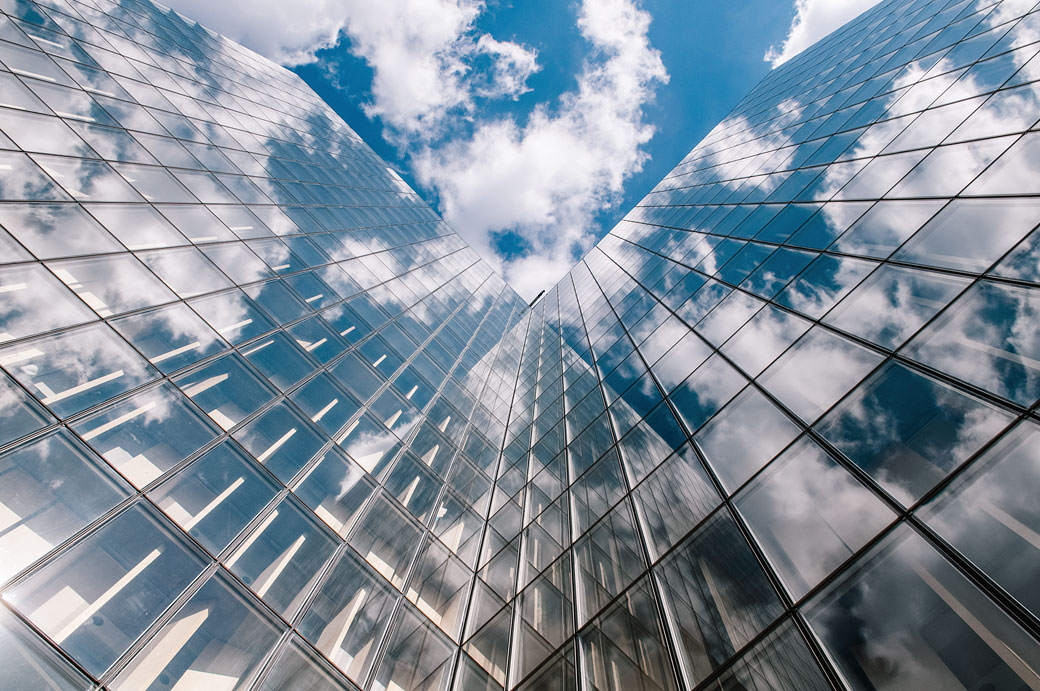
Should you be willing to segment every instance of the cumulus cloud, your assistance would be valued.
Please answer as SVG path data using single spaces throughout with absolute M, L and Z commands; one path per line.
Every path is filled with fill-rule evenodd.
M 516 43 L 498 40 L 475 31 L 474 23 L 485 7 L 479 0 L 383 0 L 377 3 L 366 0 L 346 0 L 343 4 L 346 17 L 344 31 L 349 38 L 349 51 L 368 62 L 374 72 L 371 99 L 364 109 L 368 117 L 379 117 L 397 134 L 399 144 L 434 139 L 443 134 L 442 125 L 449 114 L 467 116 L 473 111 L 475 96 L 490 98 L 515 97 L 527 90 L 526 81 L 538 68 L 535 51 Z M 488 62 L 479 71 L 472 68 L 473 62 L 483 58 Z
M 591 248 L 597 237 L 595 215 L 619 202 L 625 180 L 640 169 L 648 156 L 641 147 L 651 139 L 655 130 L 644 119 L 643 106 L 652 99 L 655 86 L 669 79 L 659 53 L 648 41 L 650 15 L 628 0 L 586 0 L 579 9 L 578 28 L 591 48 L 574 90 L 564 93 L 552 110 L 546 103 L 536 107 L 524 124 L 509 116 L 477 123 L 471 136 L 416 152 L 413 158 L 419 182 L 437 191 L 445 218 L 484 256 L 493 256 L 496 233 L 514 233 L 526 248 L 520 257 L 498 260 L 498 267 L 517 291 L 529 298 L 556 282 L 574 263 L 576 257 Z
M 316 50 L 334 44 L 344 24 L 347 4 L 341 0 L 295 0 L 291 3 L 274 0 L 166 0 L 166 4 L 173 9 L 215 31 L 219 32 L 261 54 L 284 64 L 300 64 L 312 61 Z
M 447 114 L 457 108 L 464 114 L 473 111 L 475 96 L 489 98 L 516 97 L 527 90 L 526 79 L 539 69 L 536 52 L 520 44 L 499 40 L 476 31 L 473 24 L 485 8 L 483 0 L 298 0 L 292 3 L 269 0 L 171 0 L 171 7 L 265 56 L 285 64 L 294 65 L 315 61 L 317 51 L 334 46 L 346 35 L 346 48 L 373 67 L 372 99 L 365 106 L 366 115 L 383 119 L 400 137 L 431 139 Z M 472 63 L 483 58 L 482 70 L 473 71 Z M 349 84 L 347 90 L 356 90 L 359 85 Z
M 535 51 L 513 42 L 498 41 L 487 34 L 482 34 L 476 42 L 476 52 L 492 58 L 490 77 L 485 84 L 477 86 L 477 94 L 488 98 L 509 97 L 515 98 L 531 90 L 526 83 L 528 77 L 540 69 Z
M 641 169 L 647 157 L 643 147 L 655 133 L 644 117 L 643 106 L 653 98 L 654 87 L 669 80 L 659 52 L 649 44 L 650 15 L 630 0 L 584 0 L 578 11 L 578 28 L 589 49 L 575 87 L 552 102 L 541 102 L 525 117 L 483 117 L 481 105 L 491 99 L 515 99 L 529 90 L 527 79 L 539 69 L 536 50 L 480 32 L 475 23 L 485 9 L 485 0 L 301 0 L 293 5 L 269 0 L 206 2 L 199 0 L 173 0 L 174 8 L 266 56 L 291 64 L 313 60 L 316 50 L 338 44 L 369 64 L 374 76 L 365 113 L 385 123 L 384 136 L 409 158 L 418 181 L 440 199 L 442 215 L 527 298 L 556 282 L 595 241 L 599 233 L 596 214 L 620 202 L 625 180 Z M 507 258 L 497 256 L 495 240 L 502 232 L 513 235 L 520 250 Z
M 772 45 L 763 58 L 775 68 L 784 63 L 819 40 L 876 4 L 880 0 L 795 0 L 796 13 L 785 39 L 779 47 Z

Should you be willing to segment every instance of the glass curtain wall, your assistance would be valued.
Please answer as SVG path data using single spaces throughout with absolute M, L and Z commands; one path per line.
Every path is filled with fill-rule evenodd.
M 771 73 L 555 287 L 530 307 L 295 75 L 161 6 L 135 0 L 0 0 L 0 688 L 628 691 L 816 689 L 1040 689 L 1040 419 L 1040 129 L 1040 14 L 1029 0 L 887 0 Z

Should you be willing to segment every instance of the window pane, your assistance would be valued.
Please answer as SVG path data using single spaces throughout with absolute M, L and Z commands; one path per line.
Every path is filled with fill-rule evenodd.
M 106 163 L 99 161 L 49 156 L 34 154 L 33 159 L 76 200 L 94 202 L 121 202 L 142 201 L 142 197 L 114 170 Z
M 575 681 L 576 676 L 574 658 L 574 648 L 569 645 L 554 655 L 553 659 L 529 679 L 517 687 L 517 691 L 572 691 L 576 688 Z
M 275 332 L 268 337 L 246 347 L 241 352 L 268 380 L 283 390 L 289 388 L 317 368 L 300 350 L 290 338 L 281 332 Z
M 75 669 L 16 618 L 5 612 L 0 612 L 0 666 L 4 671 L 4 684 L 13 689 L 77 689 L 85 691 L 94 687 L 92 682 Z
M 197 205 L 171 205 L 157 207 L 166 218 L 170 220 L 187 239 L 196 244 L 231 240 L 235 240 L 236 236 L 203 206 Z
M 722 501 L 696 454 L 689 445 L 685 445 L 667 460 L 634 490 L 637 512 L 644 524 L 644 531 L 652 557 L 660 557 Z
M 995 200 L 954 200 L 912 238 L 895 254 L 894 258 L 927 265 L 981 272 L 1016 244 L 1040 222 L 1040 203 L 1017 198 L 1013 201 Z M 991 229 L 984 235 L 977 233 L 979 226 Z
M 483 517 L 469 508 L 466 500 L 447 490 L 438 504 L 433 532 L 439 539 L 472 569 L 475 564 L 483 527 Z
M 180 303 L 166 307 L 113 320 L 111 325 L 149 359 L 151 363 L 165 373 L 170 373 L 218 352 L 227 347 L 225 343 L 207 323 L 184 304 Z
M 832 688 L 796 627 L 789 620 L 782 624 L 740 657 L 715 682 L 719 689 L 729 690 L 746 689 L 757 691 L 785 691 L 792 688 L 801 691 L 830 691 Z
M 1035 575 L 1040 566 L 1040 507 L 1036 500 L 1037 477 L 1040 472 L 1040 429 L 1035 422 L 1023 421 L 957 478 L 934 500 L 919 512 L 920 516 L 992 578 L 1034 613 L 1040 613 L 1040 591 L 1035 586 Z
M 0 419 L 4 419 L 4 425 L 0 432 L 0 445 L 5 445 L 9 442 L 36 430 L 51 422 L 52 418 L 39 404 L 26 394 L 6 374 L 0 374 Z
M 226 430 L 230 429 L 273 397 L 273 393 L 251 370 L 239 355 L 233 353 L 173 380 L 175 384 L 219 425 Z
M 0 152 L 0 200 L 52 201 L 71 201 L 71 198 L 49 179 L 39 167 L 26 154 L 15 152 Z
M 344 536 L 351 528 L 373 490 L 374 484 L 362 469 L 350 460 L 340 451 L 334 447 L 321 456 L 297 481 L 293 489 L 294 493 L 337 533 Z
M 1036 284 L 1040 282 L 1040 231 L 1034 231 L 1003 259 L 991 273 L 998 276 L 1016 278 Z
M 675 405 L 682 421 L 690 433 L 695 432 L 748 382 L 738 371 L 718 355 L 713 355 L 676 389 L 669 396 Z
M 107 326 L 100 324 L 12 346 L 0 352 L 0 363 L 45 405 L 61 418 L 94 405 L 156 377 L 157 373 Z
M 882 357 L 874 352 L 816 327 L 808 333 L 765 372 L 759 381 L 806 422 L 812 422 L 836 402 L 872 369 L 881 362 Z
M 350 347 L 331 330 L 320 317 L 315 316 L 293 325 L 287 329 L 297 344 L 312 356 L 325 364 L 341 354 Z
M 792 314 L 778 309 L 770 305 L 762 309 L 723 346 L 722 352 L 730 356 L 736 364 L 751 376 L 756 376 L 810 327 L 811 323 Z
M 143 487 L 202 447 L 217 435 L 218 430 L 205 418 L 173 387 L 166 383 L 136 394 L 74 423 L 73 429 L 127 479 L 137 487 Z
M 994 195 L 1031 194 L 1037 191 L 1037 175 L 1032 165 L 1040 143 L 1040 136 L 1031 132 L 1020 139 L 993 165 L 989 168 L 966 190 L 966 194 L 977 195 Z M 1013 118 L 1018 108 L 1031 112 L 1029 107 L 1021 103 L 1011 103 L 1015 108 L 1008 108 L 1006 113 L 1002 112 L 998 121 Z M 1009 92 L 1013 100 L 1016 94 L 1020 97 L 1024 95 L 1018 92 Z M 1009 95 L 1003 92 L 996 97 Z M 1015 203 L 1022 203 L 1021 198 Z M 1027 69 L 1022 73 L 1030 73 Z
M 57 328 L 85 322 L 96 318 L 93 313 L 66 289 L 47 271 L 42 267 L 32 264 L 0 269 L 0 338 L 0 342 L 31 335 Z
M 347 551 L 340 556 L 300 623 L 300 633 L 304 636 L 354 681 L 362 684 L 371 669 L 398 596 L 382 579 Z
M 230 691 L 248 688 L 265 657 L 277 642 L 281 634 L 281 628 L 217 572 L 173 616 L 121 672 L 110 686 L 114 690 L 134 691 L 141 689 L 160 691 L 171 687 L 217 689 Z
M 36 256 L 42 259 L 49 259 L 68 256 L 119 251 L 124 248 L 110 236 L 101 225 L 76 204 L 51 205 L 45 204 L 7 204 L 0 207 L 0 223 Z
M 451 661 L 453 657 L 453 647 L 436 629 L 424 623 L 423 618 L 404 608 L 394 624 L 388 645 L 372 682 L 372 690 L 377 691 L 404 689 L 414 689 L 418 691 L 446 691 L 451 677 Z
M 694 370 L 710 356 L 711 350 L 709 346 L 694 333 L 690 332 L 683 326 L 684 336 L 659 359 L 653 366 L 653 371 L 659 381 L 666 392 L 670 392 Z
M 122 254 L 93 258 L 51 262 L 47 265 L 55 275 L 101 316 L 105 317 L 135 309 L 172 301 L 177 297 L 144 266 L 131 255 Z
M 217 333 L 233 344 L 240 343 L 273 329 L 275 325 L 240 291 L 236 290 L 191 301 L 191 307 L 205 319 Z
M 865 214 L 845 233 L 834 243 L 833 248 L 844 253 L 880 258 L 886 258 L 944 205 L 942 201 L 880 201 Z
M 968 279 L 923 271 L 884 265 L 870 276 L 827 315 L 825 322 L 890 349 L 897 348 L 968 285 Z
M 431 511 L 443 483 L 439 477 L 427 470 L 422 462 L 406 451 L 398 459 L 393 469 L 388 474 L 385 481 L 386 488 L 418 521 L 426 523 L 431 516 Z
M 322 571 L 322 567 L 331 556 L 339 542 L 321 528 L 290 500 L 286 499 L 279 503 L 242 542 L 225 562 L 225 566 L 235 574 L 273 609 L 288 619 L 292 618 L 310 593 Z
M 288 483 L 324 445 L 325 439 L 308 425 L 287 403 L 281 402 L 235 433 L 235 439 L 283 483 Z
M 232 283 L 196 248 L 183 248 L 170 250 L 142 252 L 138 253 L 139 258 L 181 298 L 188 298 L 201 294 L 231 287 Z
M 380 494 L 371 501 L 364 515 L 350 535 L 348 541 L 368 562 L 375 569 L 396 587 L 402 588 L 413 557 L 418 547 L 422 532 L 418 525 L 414 523 L 384 495 Z
M 311 651 L 298 636 L 294 636 L 276 655 L 268 667 L 268 671 L 257 691 L 289 691 L 293 689 L 328 689 L 334 691 L 351 691 L 355 688 L 351 686 L 325 662 Z
M 795 601 L 874 536 L 893 518 L 891 511 L 874 495 L 858 483 L 851 474 L 810 441 L 804 439 L 779 457 L 737 496 L 735 504 L 748 523 L 759 545 L 770 559 Z
M 128 164 L 117 164 L 113 167 L 149 202 L 163 202 L 186 203 L 196 202 L 195 198 L 180 185 L 170 172 L 160 167 Z
M 583 674 L 587 689 L 598 691 L 664 691 L 678 688 L 649 578 L 644 578 L 603 613 L 580 637 L 582 649 Z
M 428 538 L 426 545 L 418 559 L 405 592 L 407 598 L 425 615 L 453 639 L 458 640 L 469 589 L 473 573 L 467 568 L 436 540 Z
M 862 558 L 856 567 L 817 596 L 806 609 L 806 616 L 848 683 L 854 689 L 901 688 L 976 688 L 983 678 L 995 688 L 1023 688 L 1035 682 L 1035 671 L 1040 663 L 1040 647 L 936 551 L 906 526 L 901 526 Z M 933 633 L 940 631 L 944 634 L 938 640 Z
M 220 552 L 259 512 L 273 497 L 276 491 L 275 486 L 253 463 L 230 443 L 226 442 L 210 451 L 149 493 L 149 497 L 173 520 L 214 554 Z
M 755 388 L 749 386 L 697 434 L 696 441 L 711 466 L 730 492 L 735 490 L 778 453 L 799 434 L 800 428 Z M 746 434 L 749 428 L 755 428 L 755 434 Z
M 578 625 L 582 625 L 630 584 L 646 568 L 636 527 L 629 504 L 623 501 L 574 545 L 576 584 L 576 594 L 578 605 Z
M 104 525 L 5 594 L 4 598 L 96 677 L 119 657 L 172 602 L 203 569 L 203 559 L 163 526 L 164 522 L 138 503 Z
M 820 317 L 858 284 L 876 265 L 870 262 L 848 258 L 823 255 L 817 259 L 783 291 L 775 298 L 779 303 L 792 308 L 813 318 Z
M 910 343 L 907 352 L 913 358 L 939 370 L 956 376 L 969 383 L 1025 406 L 1031 405 L 1040 395 L 1040 342 L 1022 338 L 1020 334 L 1030 333 L 1037 321 L 1040 308 L 1040 292 L 1032 289 L 982 282 L 969 289 L 934 322 Z
M 187 240 L 160 214 L 149 205 L 134 205 L 110 204 L 108 205 L 87 205 L 87 209 L 95 217 L 130 250 L 139 250 L 187 244 Z
M 735 291 L 725 299 L 697 325 L 697 331 L 716 346 L 721 345 L 752 317 L 766 303 L 743 292 Z
M 503 689 L 501 682 L 505 682 L 505 673 L 501 668 L 496 666 L 494 661 L 482 653 L 477 654 L 484 657 L 482 664 L 492 667 L 491 671 L 486 670 L 475 662 L 468 654 L 463 654 L 460 658 L 452 691 L 499 691 Z
M 203 247 L 201 251 L 217 266 L 237 284 L 244 284 L 272 276 L 266 264 L 248 249 L 244 244 L 236 243 Z
M 335 439 L 350 457 L 370 473 L 377 476 L 383 473 L 391 460 L 401 446 L 401 442 L 379 422 L 366 413 L 355 422 L 349 424 Z M 430 440 L 428 444 L 417 436 L 411 447 L 416 454 L 422 453 L 422 460 L 436 472 L 443 472 L 450 458 L 448 450 L 442 447 L 438 440 Z
M 573 530 L 574 536 L 580 536 L 608 510 L 621 499 L 625 492 L 625 488 L 616 452 L 611 452 L 604 455 L 592 468 L 573 483 L 571 487 Z
M 28 252 L 6 231 L 0 229 L 0 264 L 14 263 L 32 259 L 32 255 Z
M 308 417 L 330 436 L 335 436 L 358 411 L 361 407 L 354 398 L 336 385 L 328 374 L 321 373 L 291 394 L 290 398 Z
M 898 364 L 888 364 L 821 422 L 818 431 L 844 454 L 872 476 L 895 497 L 905 504 L 910 505 L 995 435 L 1011 420 L 1006 413 Z
M 761 567 L 730 515 L 724 509 L 713 517 L 657 568 L 658 583 L 678 639 L 677 644 L 692 684 L 702 680 L 782 613 L 781 604 Z
M 54 547 L 115 505 L 127 495 L 127 489 L 108 469 L 66 431 L 60 430 L 0 456 L 0 549 L 4 556 L 0 564 L 0 582 L 5 581 L 44 555 Z
M 1005 137 L 945 146 L 936 148 L 886 196 L 893 197 L 918 198 L 923 197 L 949 197 L 957 194 L 1014 141 L 1014 137 Z M 931 111 L 941 118 L 944 111 Z

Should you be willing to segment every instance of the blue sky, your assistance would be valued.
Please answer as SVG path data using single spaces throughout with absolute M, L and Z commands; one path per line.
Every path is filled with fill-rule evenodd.
M 527 299 L 550 286 L 664 176 L 771 68 L 870 6 L 877 0 L 693 0 L 523 0 L 300 0 L 292 4 L 278 0 L 174 0 L 173 8 L 293 69 L 460 232 Z

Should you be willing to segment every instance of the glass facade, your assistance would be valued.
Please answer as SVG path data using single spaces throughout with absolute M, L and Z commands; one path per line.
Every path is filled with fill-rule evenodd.
M 0 689 L 543 691 L 1040 689 L 1040 229 L 1040 14 L 1029 0 L 886 0 L 769 75 L 555 287 L 529 307 L 295 75 L 163 7 L 137 0 L 0 0 Z

